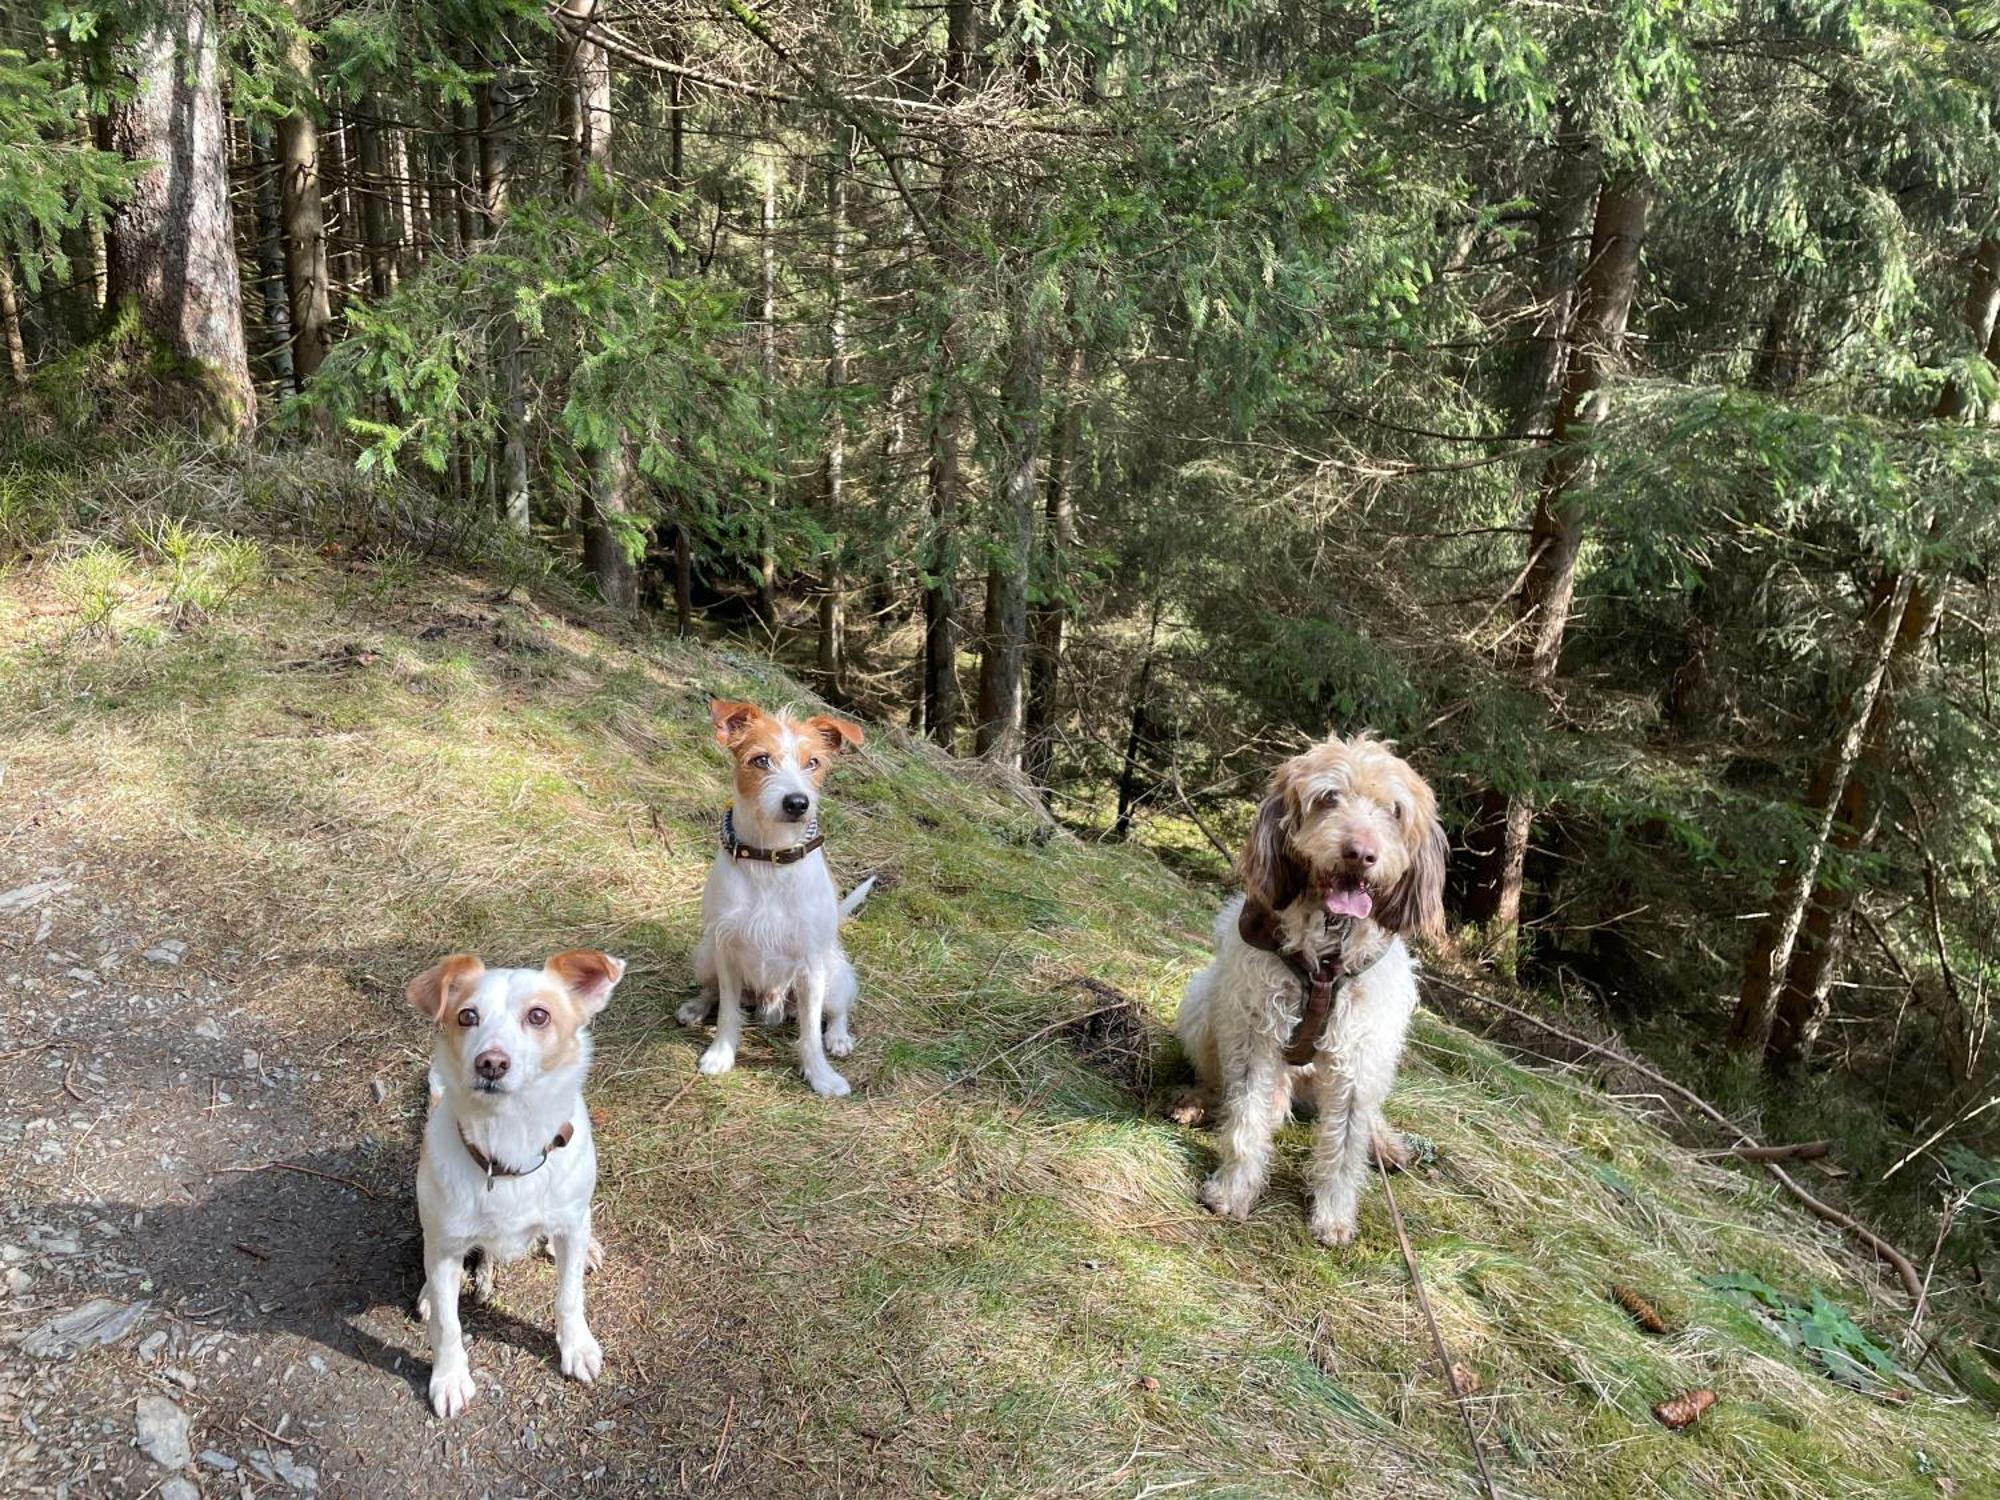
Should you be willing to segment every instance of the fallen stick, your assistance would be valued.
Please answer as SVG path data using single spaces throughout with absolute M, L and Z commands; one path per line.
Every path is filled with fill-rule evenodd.
M 378 1197 L 373 1191 L 354 1179 L 296 1164 L 273 1160 L 263 1162 L 221 1166 L 211 1169 L 217 1173 L 252 1173 L 270 1169 L 284 1170 L 340 1184 L 353 1189 L 372 1199 Z
M 1794 1160 L 1815 1160 L 1825 1157 L 1830 1151 L 1831 1141 L 1826 1139 L 1766 1146 L 1740 1146 L 1698 1153 L 1705 1158 L 1733 1158 L 1748 1162 L 1764 1162 Z
M 1434 973 L 1428 976 L 1433 982 L 1473 1002 L 1491 1007 L 1628 1069 L 1675 1093 L 1719 1127 L 1736 1136 L 1735 1145 L 1757 1147 L 1763 1144 L 1734 1121 L 1692 1091 L 1618 1049 L 1597 1043 L 1520 1008 L 1464 988 Z M 1814 1215 L 1848 1232 L 1892 1267 L 1913 1300 L 1923 1297 L 1923 1282 L 1909 1258 L 1867 1227 L 1803 1189 L 1775 1160 L 1759 1162 L 1780 1185 Z
M 1387 1168 L 1378 1155 L 1375 1162 L 1383 1184 L 1393 1224 L 1418 1303 L 1425 1319 L 1445 1382 L 1456 1404 L 1487 1500 L 1497 1500 L 1493 1480 L 1480 1444 L 1458 1373 L 1459 1367 L 1452 1361 L 1430 1304 L 1415 1253 L 1407 1234 Z

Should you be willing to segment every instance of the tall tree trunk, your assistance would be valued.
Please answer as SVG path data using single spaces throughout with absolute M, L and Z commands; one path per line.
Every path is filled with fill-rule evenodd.
M 108 293 L 112 306 L 133 309 L 142 330 L 185 364 L 185 388 L 205 423 L 242 434 L 254 425 L 256 402 L 248 366 L 240 278 L 229 199 L 227 122 L 219 90 L 219 26 L 210 0 L 175 0 L 148 8 L 143 30 L 130 37 L 128 61 L 136 81 L 131 95 L 114 103 L 110 116 L 113 145 L 128 161 L 147 164 L 114 214 L 108 246 Z
M 1554 428 L 1575 339 L 1576 318 L 1600 172 L 1598 151 L 1572 123 L 1572 111 L 1566 106 L 1548 167 L 1537 219 L 1533 289 L 1535 320 L 1512 411 L 1514 431 L 1546 439 Z M 1519 919 L 1519 884 L 1532 825 L 1533 803 L 1490 787 L 1483 794 L 1468 837 L 1473 864 L 1465 914 L 1475 921 L 1495 923 L 1509 942 Z
M 274 378 L 288 385 L 293 383 L 292 344 L 285 270 L 283 219 L 279 204 L 279 180 L 282 170 L 269 129 L 259 123 L 250 130 L 255 184 L 256 236 L 261 331 L 265 362 Z
M 418 155 L 411 149 L 410 131 L 405 127 L 390 131 L 390 160 L 395 179 L 399 233 L 398 277 L 403 280 L 417 273 L 424 263 L 429 237 L 427 198 L 417 170 Z
M 350 122 L 344 111 L 334 108 L 328 110 L 328 127 L 321 140 L 323 151 L 323 202 L 329 206 L 325 222 L 330 301 L 337 314 L 355 294 L 361 279 L 361 259 L 357 242 L 358 222 L 354 192 L 355 160 Z
M 610 57 L 603 44 L 584 34 L 566 38 L 570 49 L 565 94 L 571 192 L 578 202 L 595 214 L 599 196 L 592 177 L 608 182 L 611 170 L 612 80 Z M 607 603 L 628 609 L 637 603 L 637 567 L 625 544 L 630 523 L 629 471 L 620 437 L 588 452 L 584 549 L 587 563 Z M 588 23 L 595 20 L 600 0 L 563 0 L 564 13 Z
M 1828 745 L 1813 773 L 1808 805 L 1831 805 L 1822 851 L 1813 868 L 1787 888 L 1787 905 L 1754 935 L 1730 1031 L 1731 1045 L 1747 1051 L 1762 1043 L 1766 1070 L 1779 1077 L 1795 1071 L 1806 1059 L 1826 1016 L 1841 930 L 1857 892 L 1824 857 L 1830 851 L 1836 860 L 1866 847 L 1880 821 L 1880 801 L 1894 751 L 1897 710 L 1917 661 L 1943 618 L 1945 579 L 1904 572 L 1883 581 L 1871 609 L 1871 620 L 1900 594 L 1901 602 L 1890 621 L 1881 686 L 1862 719 L 1858 754 L 1844 754 L 1846 735 Z M 2000 236 L 1981 241 L 1974 257 L 1963 314 L 1974 347 L 2000 355 Z M 1933 412 L 1935 421 L 1956 422 L 1975 416 L 1975 393 L 1954 379 L 1942 390 Z
M 1049 786 L 1060 691 L 1065 629 L 1068 556 L 1074 542 L 1071 490 L 1079 421 L 1076 393 L 1081 372 L 1081 351 L 1073 346 L 1068 358 L 1063 391 L 1055 419 L 1045 487 L 1045 504 L 1037 571 L 1038 602 L 1030 611 L 1030 675 L 1024 726 L 1026 748 L 1023 768 L 1036 786 Z
M 924 727 L 932 739 L 949 750 L 955 747 L 961 705 L 957 675 L 956 578 L 959 562 L 957 531 L 963 509 L 963 396 L 958 362 L 963 353 L 956 314 L 948 312 L 941 338 L 936 374 L 938 399 L 929 434 L 928 491 L 931 534 L 925 560 L 924 619 L 921 696 Z M 979 9 L 973 0 L 947 0 L 947 39 L 941 95 L 947 105 L 960 101 L 971 86 L 979 48 Z M 950 235 L 957 217 L 961 142 L 948 139 L 933 215 L 939 235 Z
M 14 384 L 21 387 L 28 382 L 28 367 L 11 256 L 6 250 L 0 248 L 0 343 L 4 343 L 9 371 Z
M 1128 733 L 1117 790 L 1117 804 L 1111 837 L 1122 839 L 1129 835 L 1132 817 L 1139 800 L 1139 757 L 1150 716 L 1151 681 L 1153 676 L 1162 599 L 1156 594 L 1152 604 L 1147 645 L 1132 700 Z
M 762 297 L 759 324 L 760 372 L 763 386 L 764 422 L 768 450 L 774 458 L 778 449 L 775 422 L 778 375 L 777 340 L 777 251 L 776 236 L 778 181 L 777 149 L 766 112 L 762 163 L 759 243 Z M 755 618 L 768 630 L 776 623 L 776 571 L 770 533 L 779 502 L 779 480 L 774 476 L 765 483 L 765 508 L 759 519 L 758 581 L 754 603 Z
M 494 320 L 492 344 L 502 383 L 502 412 L 497 439 L 498 508 L 502 521 L 517 533 L 526 534 L 531 526 L 530 486 L 526 418 L 524 334 L 510 303 Z M 497 236 L 508 206 L 515 111 L 505 77 L 480 84 L 477 94 L 478 148 L 481 193 L 480 216 L 485 237 Z
M 988 578 L 986 632 L 982 650 L 976 752 L 987 759 L 1019 770 L 1023 756 L 1024 676 L 1027 648 L 1027 587 L 1032 555 L 1041 437 L 1041 406 L 1044 374 L 1041 339 L 1024 295 L 1016 296 L 1001 419 L 998 472 L 1001 489 L 996 517 L 998 526 Z
M 321 186 L 317 127 L 309 106 L 302 99 L 276 124 L 281 212 L 284 226 L 285 268 L 294 379 L 301 388 L 321 366 L 332 342 L 329 256 Z M 310 88 L 310 54 L 301 43 L 291 53 L 291 62 L 304 88 Z
M 363 95 L 352 117 L 357 151 L 357 180 L 353 195 L 359 199 L 362 237 L 371 297 L 378 301 L 387 298 L 394 288 L 396 276 L 396 247 L 391 229 L 390 196 L 386 152 L 374 97 Z
M 1730 1045 L 1740 1050 L 1755 1046 L 1764 1036 L 1772 993 L 1783 979 L 1837 823 L 1842 798 L 1889 667 L 1903 614 L 1910 600 L 1912 578 L 1904 574 L 1884 584 L 1870 613 L 1863 673 L 1848 693 L 1838 718 L 1843 728 L 1815 772 L 1807 803 L 1815 820 L 1809 845 L 1784 890 L 1779 908 L 1761 924 L 1752 944 L 1729 1034 Z M 1787 1039 L 1787 1050 L 1803 1044 L 1801 1036 Z
M 1627 326 L 1638 283 L 1639 260 L 1652 198 L 1651 184 L 1634 176 L 1606 178 L 1597 196 L 1589 259 L 1580 278 L 1572 338 L 1568 342 L 1562 390 L 1540 476 L 1519 605 L 1513 663 L 1532 689 L 1545 694 L 1553 683 L 1569 618 L 1585 518 L 1575 494 L 1588 474 L 1587 438 L 1609 409 L 1609 380 L 1623 362 Z M 1493 789 L 1487 799 L 1500 833 L 1497 868 L 1473 914 L 1485 919 L 1503 951 L 1512 948 L 1519 930 L 1523 876 L 1534 812 L 1533 800 L 1524 792 Z
M 83 346 L 100 332 L 105 297 L 104 276 L 104 225 L 94 214 L 80 224 L 64 227 L 59 241 L 69 264 L 69 275 L 62 303 L 65 329 L 72 345 Z M 86 148 L 110 149 L 105 122 L 79 118 L 77 122 L 78 143 Z
M 825 473 L 827 551 L 819 605 L 818 638 L 818 669 L 825 693 L 835 703 L 847 702 L 844 583 L 840 553 L 845 507 L 846 436 L 843 404 L 848 377 L 846 285 L 847 184 L 852 153 L 851 129 L 843 125 L 835 130 L 835 149 L 829 160 L 827 181 L 829 345 L 826 381 L 829 407 Z

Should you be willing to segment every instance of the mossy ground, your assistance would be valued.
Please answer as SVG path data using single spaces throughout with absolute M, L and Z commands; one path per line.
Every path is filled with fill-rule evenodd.
M 852 1100 L 823 1102 L 804 1089 L 784 1048 L 755 1034 L 736 1073 L 690 1083 L 702 1038 L 676 1026 L 724 779 L 705 716 L 711 693 L 781 702 L 809 695 L 741 650 L 611 635 L 487 578 L 198 533 L 127 529 L 50 547 L 0 580 L 0 722 L 9 790 L 60 799 L 122 860 L 144 858 L 244 945 L 293 959 L 302 996 L 407 1034 L 412 1071 L 424 1042 L 400 981 L 447 949 L 524 962 L 566 945 L 602 944 L 632 968 L 602 1024 L 592 1099 L 603 1115 L 600 1214 L 617 1263 L 646 1270 L 642 1344 L 610 1353 L 671 1389 L 689 1306 L 727 1303 L 733 1347 L 777 1385 L 812 1393 L 794 1422 L 755 1433 L 762 1460 L 843 1492 L 1015 1495 L 1471 1495 L 1471 1467 L 1376 1186 L 1356 1245 L 1329 1254 L 1306 1237 L 1299 1191 L 1304 1130 L 1288 1129 L 1274 1186 L 1248 1225 L 1214 1223 L 1194 1203 L 1209 1144 L 1162 1116 L 1179 1078 L 1168 1026 L 1183 981 L 1203 960 L 1215 892 L 1189 884 L 1141 849 L 1086 843 L 1051 828 L 1000 785 L 883 725 L 835 780 L 825 826 L 838 872 L 893 874 L 847 933 L 863 982 Z M 1907 1313 L 1827 1229 L 1791 1211 L 1758 1176 L 1698 1159 L 1578 1078 L 1511 1059 L 1483 1040 L 1429 1017 L 1418 1024 L 1390 1113 L 1437 1148 L 1397 1189 L 1447 1342 L 1478 1380 L 1472 1411 L 1503 1493 L 1534 1496 L 2000 1494 L 2000 1443 L 1990 1411 L 1950 1394 L 1886 1400 L 1835 1385 L 1697 1279 L 1742 1270 L 1802 1297 L 1817 1287 L 1890 1343 Z M 1089 1058 L 1056 1022 L 1104 1006 L 1085 978 L 1130 997 L 1146 1023 L 1139 1049 Z M 1649 1338 L 1607 1297 L 1613 1281 L 1644 1289 L 1678 1331 Z M 1689 1432 L 1665 1431 L 1649 1408 L 1696 1385 L 1720 1399 Z

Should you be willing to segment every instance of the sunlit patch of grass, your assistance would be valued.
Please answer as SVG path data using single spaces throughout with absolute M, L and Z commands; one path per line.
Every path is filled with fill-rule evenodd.
M 825 819 L 837 874 L 894 873 L 845 935 L 863 980 L 851 1101 L 820 1101 L 799 1082 L 786 1037 L 752 1033 L 735 1074 L 692 1082 L 701 1036 L 675 1026 L 727 780 L 706 719 L 709 694 L 804 701 L 767 663 L 669 642 L 622 641 L 477 580 L 444 581 L 412 560 L 260 563 L 259 587 L 226 587 L 202 628 L 143 642 L 109 627 L 67 650 L 83 621 L 167 608 L 177 578 L 219 556 L 213 536 L 128 553 L 86 546 L 0 581 L 0 710 L 13 786 L 44 788 L 102 837 L 156 862 L 255 951 L 297 962 L 387 1031 L 406 1024 L 398 981 L 448 947 L 524 962 L 577 942 L 610 946 L 633 965 L 600 1029 L 593 1102 L 603 1111 L 601 1214 L 657 1342 L 618 1355 L 670 1383 L 685 1319 L 728 1318 L 729 1359 L 809 1401 L 756 1439 L 786 1465 L 850 1493 L 1462 1496 L 1473 1492 L 1464 1442 L 1375 1185 L 1354 1247 L 1328 1254 L 1306 1237 L 1301 1193 L 1309 1130 L 1286 1128 L 1270 1192 L 1247 1225 L 1212 1221 L 1192 1198 L 1212 1145 L 1159 1115 L 1180 1081 L 1167 1031 L 1182 983 L 1203 959 L 1215 891 L 1180 880 L 1146 849 L 1091 842 L 1052 828 L 1009 793 L 884 725 L 835 776 Z M 1474 1421 L 1507 1494 L 1546 1496 L 1937 1494 L 1940 1474 L 1968 1495 L 1999 1482 L 1990 1417 L 1925 1395 L 1895 1406 L 1832 1384 L 1701 1283 L 1717 1271 L 1750 1271 L 1793 1296 L 1821 1287 L 1879 1337 L 1895 1325 L 1844 1246 L 1746 1174 L 1696 1159 L 1580 1081 L 1424 1017 L 1390 1112 L 1438 1149 L 1396 1187 L 1446 1340 L 1479 1379 Z M 1150 1097 L 1091 1065 L 1060 1023 L 1107 1003 L 1083 978 L 1131 998 L 1160 1073 Z M 1687 1434 L 1667 1433 L 1649 1407 L 1696 1384 L 1717 1389 L 1719 1405 Z M 1608 1295 L 1613 1281 L 1640 1287 L 1675 1323 L 1664 1340 L 1642 1334 Z

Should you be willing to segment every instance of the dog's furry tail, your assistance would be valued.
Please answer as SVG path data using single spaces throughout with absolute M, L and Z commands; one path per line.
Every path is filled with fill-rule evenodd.
M 840 904 L 839 915 L 842 920 L 852 916 L 865 902 L 875 886 L 878 877 L 871 875 L 865 879 L 850 892 Z

